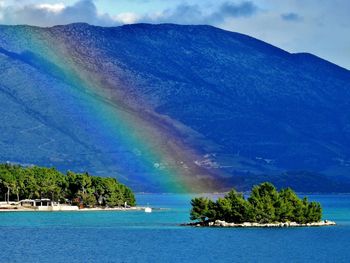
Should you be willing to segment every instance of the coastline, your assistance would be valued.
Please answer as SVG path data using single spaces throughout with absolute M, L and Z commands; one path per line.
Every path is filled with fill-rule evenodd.
M 123 208 L 125 207 L 104 208 L 99 207 L 91 208 L 82 208 L 80 209 L 76 206 L 62 206 L 60 207 L 45 207 L 45 209 L 21 208 L 16 208 L 0 209 L 0 213 L 5 212 L 83 212 L 102 211 L 100 212 L 107 211 L 144 211 L 146 207 L 134 206 L 136 207 L 131 207 Z
M 219 227 L 240 228 L 273 228 L 294 227 L 312 227 L 331 226 L 335 226 L 337 222 L 327 220 L 323 220 L 318 222 L 306 223 L 305 224 L 293 222 L 287 222 L 265 223 L 254 223 L 250 222 L 238 223 L 231 223 L 219 220 L 212 222 L 197 223 L 199 222 L 192 223 L 189 223 L 181 224 L 181 226 L 204 227 Z

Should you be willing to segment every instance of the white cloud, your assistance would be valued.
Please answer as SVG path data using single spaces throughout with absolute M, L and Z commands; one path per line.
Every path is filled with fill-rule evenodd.
M 208 10 L 208 8 L 198 4 L 194 4 L 182 3 L 172 8 L 169 8 L 156 13 L 148 14 L 143 15 L 145 16 L 140 17 L 140 21 L 144 22 L 161 23 L 168 23 L 191 24 L 207 24 L 216 25 L 230 18 L 247 17 L 253 16 L 258 12 L 259 8 L 251 1 L 243 1 L 236 3 L 231 2 L 233 1 L 221 1 L 214 6 Z
M 138 14 L 130 12 L 125 12 L 127 13 L 123 13 L 117 14 L 117 15 L 113 17 L 113 19 L 120 23 L 125 24 L 132 24 L 137 22 L 140 18 L 140 16 Z
M 4 0 L 0 0 L 0 21 L 3 19 L 2 10 L 4 6 Z
M 48 3 L 20 5 L 10 5 L 2 8 L 2 17 L 0 22 L 6 24 L 27 24 L 39 26 L 49 26 L 73 23 L 78 22 L 84 22 L 96 25 L 108 26 L 120 24 L 116 20 L 112 19 L 108 14 L 99 14 L 97 8 L 92 0 L 80 0 L 72 5 L 65 5 L 62 3 L 48 4 Z
M 54 4 L 42 3 L 44 4 L 39 4 L 35 6 L 34 5 L 34 9 L 36 6 L 38 9 L 42 9 L 47 11 L 49 12 L 58 13 L 64 10 L 67 7 L 62 3 L 58 3 Z

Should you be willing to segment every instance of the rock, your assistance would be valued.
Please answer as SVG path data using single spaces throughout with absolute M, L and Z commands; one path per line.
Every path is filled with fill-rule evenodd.
M 286 222 L 266 223 L 246 222 L 240 223 L 238 224 L 234 223 L 226 222 L 222 220 L 216 220 L 213 222 L 209 222 L 207 226 L 212 227 L 245 227 L 243 228 L 252 227 L 257 227 L 261 228 L 265 227 L 269 228 L 280 227 L 307 227 L 326 226 L 330 226 L 335 225 L 337 224 L 333 221 L 326 220 L 318 222 L 308 223 L 302 224 L 295 222 Z M 203 226 L 200 224 L 196 224 L 196 226 Z
M 226 222 L 225 221 L 217 220 L 215 222 L 215 226 L 224 226 L 222 227 L 226 226 Z

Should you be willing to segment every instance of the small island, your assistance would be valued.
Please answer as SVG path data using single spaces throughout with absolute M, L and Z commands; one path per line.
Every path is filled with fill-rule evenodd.
M 222 198 L 219 198 L 215 201 L 209 199 L 204 197 L 195 198 L 191 200 L 192 208 L 190 214 L 190 219 L 196 222 L 194 222 L 184 225 L 197 226 L 220 227 L 290 227 L 313 226 L 324 226 L 335 225 L 335 222 L 326 220 L 322 221 L 322 209 L 320 203 L 316 202 L 309 202 L 307 198 L 300 199 L 292 189 L 288 188 L 278 191 L 273 184 L 267 182 L 254 186 L 247 200 L 243 194 L 233 189 Z
M 92 176 L 87 173 L 76 173 L 69 171 L 65 174 L 61 173 L 57 169 L 34 166 L 23 167 L 19 165 L 5 164 L 0 164 L 0 198 L 5 201 L 0 202 L 0 211 L 69 211 L 108 210 L 127 210 L 144 209 L 139 207 L 135 207 L 136 203 L 134 193 L 126 186 L 118 182 L 115 178 L 107 177 Z

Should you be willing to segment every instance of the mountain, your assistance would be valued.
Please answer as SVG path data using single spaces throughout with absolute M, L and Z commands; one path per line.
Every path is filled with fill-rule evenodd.
M 107 28 L 78 23 L 48 28 L 25 26 L 0 26 L 0 123 L 0 160 L 27 165 L 34 164 L 57 167 L 61 170 L 88 171 L 94 174 L 114 176 L 137 191 L 219 191 L 234 187 L 245 190 L 262 181 L 271 181 L 280 187 L 291 186 L 298 191 L 321 192 L 350 192 L 350 71 L 310 54 L 292 54 L 254 38 L 208 26 L 194 26 L 138 24 Z

